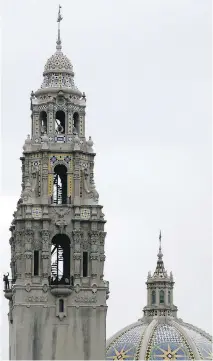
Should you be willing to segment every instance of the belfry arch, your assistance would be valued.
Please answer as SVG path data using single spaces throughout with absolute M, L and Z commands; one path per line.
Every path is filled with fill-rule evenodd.
M 79 134 L 80 130 L 80 122 L 79 115 L 76 111 L 73 115 L 73 133 L 75 134 Z
M 57 134 L 65 134 L 65 115 L 64 111 L 60 110 L 56 112 L 55 119 L 55 129 Z
M 45 111 L 41 111 L 39 116 L 40 120 L 40 130 L 41 134 L 47 133 L 47 113 Z
M 69 237 L 65 234 L 58 234 L 53 237 L 52 241 L 51 250 L 51 284 L 70 284 L 71 277 L 70 276 L 70 242 Z
M 56 204 L 67 204 L 67 167 L 63 164 L 57 164 L 54 169 L 54 173 L 53 190 L 53 203 Z

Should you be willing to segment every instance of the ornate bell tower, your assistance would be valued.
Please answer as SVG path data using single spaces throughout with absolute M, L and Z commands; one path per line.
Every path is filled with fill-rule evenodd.
M 10 230 L 11 260 L 12 280 L 5 281 L 5 296 L 9 301 L 9 351 L 10 359 L 23 360 L 47 359 L 105 360 L 106 334 L 106 317 L 107 307 L 106 302 L 109 292 L 108 282 L 104 281 L 103 274 L 105 258 L 104 250 L 105 238 L 104 226 L 105 222 L 102 207 L 98 202 L 99 196 L 94 185 L 94 158 L 93 143 L 90 136 L 86 141 L 85 134 L 85 119 L 86 97 L 75 85 L 73 67 L 70 61 L 61 51 L 60 23 L 62 19 L 59 6 L 58 21 L 58 36 L 55 54 L 50 57 L 45 65 L 43 82 L 40 89 L 31 93 L 31 111 L 32 133 L 26 140 L 23 148 L 22 165 L 22 191 Z

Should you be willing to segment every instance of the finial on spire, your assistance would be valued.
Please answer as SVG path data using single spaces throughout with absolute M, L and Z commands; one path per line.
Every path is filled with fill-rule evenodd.
M 57 20 L 58 24 L 58 38 L 56 43 L 57 45 L 56 44 L 56 48 L 59 52 L 62 48 L 61 44 L 60 31 L 60 23 L 63 18 L 61 15 L 61 5 L 59 5 L 58 16 Z
M 162 238 L 161 234 L 161 230 L 160 229 L 159 240 L 159 251 L 161 251 L 161 236 Z
M 163 256 L 161 246 L 161 242 L 162 234 L 161 236 L 161 231 L 160 229 L 159 240 L 159 248 L 158 259 L 162 259 Z

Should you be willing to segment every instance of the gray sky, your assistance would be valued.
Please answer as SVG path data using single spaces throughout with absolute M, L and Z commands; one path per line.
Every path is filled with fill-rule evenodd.
M 173 270 L 175 281 L 174 302 L 179 308 L 178 317 L 211 333 L 212 307 L 212 243 L 211 200 L 212 196 L 211 181 L 211 100 L 212 96 L 211 79 L 211 0 L 137 0 L 77 1 L 61 0 L 63 19 L 61 26 L 63 51 L 71 60 L 74 66 L 76 85 L 87 94 L 87 115 L 86 120 L 87 136 L 92 135 L 97 153 L 95 180 L 107 221 L 107 230 L 105 278 L 109 280 L 111 293 L 108 303 L 107 328 L 107 337 L 140 317 L 146 302 L 146 292 L 145 283 L 148 271 L 155 269 L 159 230 L 162 229 L 162 242 L 165 265 L 168 271 Z M 19 159 L 26 136 L 30 131 L 30 91 L 39 88 L 42 82 L 42 74 L 46 59 L 54 53 L 57 29 L 58 0 L 20 0 L 16 1 L 4 1 L 2 8 L 2 111 L 1 134 L 2 152 L 1 191 L 2 195 L 1 260 L 1 273 L 9 269 L 9 226 L 21 188 L 21 164 Z M 1 295 L 2 308 L 2 358 L 7 358 L 8 341 L 7 302 Z

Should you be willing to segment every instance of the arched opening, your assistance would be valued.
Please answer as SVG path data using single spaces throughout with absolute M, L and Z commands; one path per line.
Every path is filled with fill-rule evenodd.
M 55 236 L 54 236 L 52 240 L 51 255 L 51 284 L 59 284 L 70 285 L 70 241 L 67 235 L 63 234 L 59 234 Z
M 67 202 L 67 170 L 66 166 L 62 164 L 59 164 L 55 166 L 54 171 L 53 193 L 53 203 L 56 204 L 66 204 Z
M 160 290 L 160 304 L 163 304 L 164 302 L 164 291 L 162 290 Z
M 87 277 L 88 275 L 88 252 L 83 252 L 83 277 Z
M 171 291 L 169 289 L 168 294 L 168 302 L 170 305 L 171 301 Z
M 40 114 L 40 130 L 41 134 L 47 133 L 47 113 L 45 111 L 41 111 Z
M 56 114 L 55 123 L 55 127 L 56 133 L 60 134 L 64 134 L 65 132 L 65 114 L 64 112 L 60 110 L 61 111 L 57 111 Z
M 59 312 L 64 312 L 64 300 L 63 299 L 59 299 Z
M 73 114 L 73 134 L 79 134 L 80 126 L 79 114 L 76 112 Z
M 156 302 L 156 293 L 154 289 L 152 292 L 152 304 L 155 304 Z

